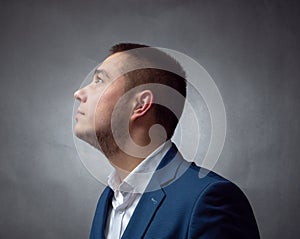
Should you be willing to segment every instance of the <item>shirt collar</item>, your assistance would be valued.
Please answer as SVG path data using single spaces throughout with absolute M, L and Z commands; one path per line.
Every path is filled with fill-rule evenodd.
M 124 179 L 122 183 L 115 169 L 109 176 L 108 179 L 108 184 L 110 188 L 114 191 L 118 190 L 118 191 L 138 193 L 143 193 L 145 190 L 152 176 L 159 164 L 162 159 L 170 148 L 172 144 L 170 140 L 168 140 L 157 148 L 138 165 L 125 179 Z

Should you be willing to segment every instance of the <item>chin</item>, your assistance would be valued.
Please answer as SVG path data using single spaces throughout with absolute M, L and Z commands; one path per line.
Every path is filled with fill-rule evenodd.
M 78 127 L 75 126 L 74 131 L 75 136 L 81 140 L 85 142 L 98 149 L 100 148 L 99 145 L 95 132 L 92 130 L 83 130 Z
M 81 138 L 83 134 L 83 132 L 78 125 L 79 124 L 76 124 L 73 130 L 74 132 L 74 134 L 76 137 L 81 139 Z
M 74 128 L 74 133 L 76 137 L 82 140 L 87 141 L 85 140 L 89 137 L 87 137 L 87 133 L 86 130 L 81 129 L 81 128 L 76 125 Z

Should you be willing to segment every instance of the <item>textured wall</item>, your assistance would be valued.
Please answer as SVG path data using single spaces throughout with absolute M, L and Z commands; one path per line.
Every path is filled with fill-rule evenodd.
M 257 219 L 262 238 L 296 238 L 300 233 L 298 224 L 300 220 L 299 147 L 300 82 L 299 77 L 300 66 L 299 27 L 300 9 L 298 1 L 235 1 L 231 0 L 215 1 L 161 1 L 33 0 L 0 0 L 0 48 L 1 83 L 0 94 L 1 129 L 0 160 L 0 238 L 87 238 L 96 203 L 103 186 L 92 177 L 80 162 L 72 139 L 72 121 L 73 93 L 86 75 L 107 54 L 107 49 L 116 42 L 133 41 L 178 50 L 192 57 L 204 66 L 214 79 L 223 97 L 228 117 L 227 137 L 224 149 L 215 170 L 235 182 L 244 190 L 252 205 Z

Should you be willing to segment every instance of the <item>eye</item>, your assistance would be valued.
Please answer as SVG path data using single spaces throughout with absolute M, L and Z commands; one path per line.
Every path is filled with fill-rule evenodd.
M 96 83 L 103 83 L 103 79 L 102 79 L 98 77 L 96 77 L 94 81 Z

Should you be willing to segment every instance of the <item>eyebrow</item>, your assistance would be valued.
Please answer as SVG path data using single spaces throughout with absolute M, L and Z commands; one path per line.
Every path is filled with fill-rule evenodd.
M 108 73 L 106 73 L 108 72 L 103 69 L 96 69 L 94 73 L 94 75 L 102 74 L 106 76 L 108 78 L 110 78 Z

